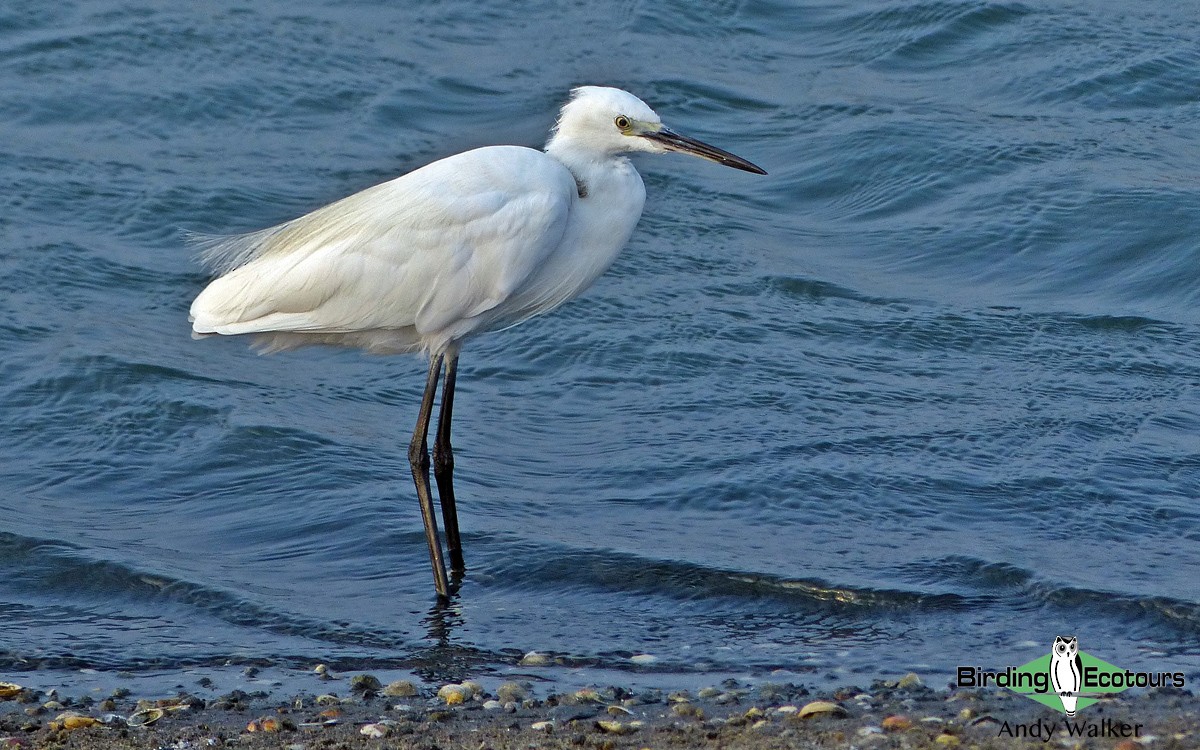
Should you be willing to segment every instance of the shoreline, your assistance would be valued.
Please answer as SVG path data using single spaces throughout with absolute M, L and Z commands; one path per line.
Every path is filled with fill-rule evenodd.
M 732 748 L 998 748 L 1027 747 L 1200 748 L 1200 701 L 1188 690 L 1126 691 L 1080 711 L 1073 719 L 1005 689 L 955 690 L 926 687 L 916 675 L 821 691 L 795 683 L 750 682 L 731 679 L 696 690 L 609 686 L 568 689 L 521 680 L 453 683 L 434 687 L 398 679 L 386 685 L 372 674 L 323 675 L 315 689 L 301 692 L 234 690 L 209 699 L 187 692 L 139 700 L 128 688 L 119 687 L 103 696 L 0 686 L 0 750 L 37 747 L 161 749 L 224 747 L 314 750 L 321 748 L 560 748 L 577 747 L 618 748 L 669 747 Z

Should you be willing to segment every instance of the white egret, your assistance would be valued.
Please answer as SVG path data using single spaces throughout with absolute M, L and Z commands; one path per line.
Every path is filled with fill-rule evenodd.
M 427 438 L 438 382 L 445 364 L 439 420 L 432 456 L 452 571 L 465 569 L 452 484 L 453 459 L 450 432 L 457 363 L 462 342 L 476 333 L 507 327 L 555 308 L 581 293 L 610 266 L 631 235 L 644 207 L 645 185 L 625 154 L 682 152 L 756 174 L 766 172 L 738 156 L 666 129 L 655 112 L 636 96 L 615 88 L 585 86 L 573 90 L 543 151 L 517 146 L 489 146 L 450 156 L 274 227 L 242 235 L 204 239 L 203 259 L 221 274 L 196 297 L 189 311 L 195 334 L 254 335 L 263 351 L 278 351 L 311 344 L 346 345 L 384 353 L 426 352 L 431 360 L 417 424 L 408 449 L 426 533 L 437 592 L 444 599 L 450 592 L 430 488 Z

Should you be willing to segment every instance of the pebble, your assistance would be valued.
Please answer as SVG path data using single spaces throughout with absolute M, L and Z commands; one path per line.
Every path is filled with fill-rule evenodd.
M 273 717 L 261 717 L 261 718 L 253 720 L 246 726 L 246 731 L 253 733 L 257 732 L 274 733 L 280 732 L 285 729 L 289 728 L 285 722 Z
M 483 687 L 480 683 L 470 680 L 466 680 L 461 683 L 461 686 L 470 690 L 472 697 L 476 697 L 482 695 L 484 691 Z
M 635 664 L 644 665 L 652 664 L 658 661 L 658 657 L 650 654 L 639 654 L 634 656 L 630 657 L 630 661 Z
M 537 667 L 550 665 L 552 661 L 549 656 L 535 651 L 530 651 L 523 656 L 519 663 L 520 666 L 532 666 Z
M 139 710 L 129 716 L 127 720 L 128 726 L 135 727 L 149 726 L 162 718 L 165 713 L 163 709 L 151 707 Z
M 910 672 L 900 679 L 896 685 L 901 689 L 909 689 L 921 687 L 923 684 L 919 676 L 915 673 Z
M 329 680 L 336 679 L 336 675 L 323 663 L 317 665 L 313 670 L 320 680 Z
M 813 701 L 800 708 L 797 715 L 800 719 L 807 719 L 820 716 L 843 717 L 848 716 L 848 711 L 838 704 L 827 701 Z
M 591 703 L 589 702 L 599 703 L 603 701 L 600 695 L 596 690 L 589 688 L 584 688 L 574 693 L 567 702 L 570 703 Z
M 720 689 L 713 687 L 706 687 L 699 690 L 697 694 L 700 699 L 707 699 L 714 698 L 721 695 L 722 691 Z
M 760 685 L 758 689 L 758 695 L 761 700 L 770 702 L 784 699 L 788 691 L 786 686 L 775 683 L 766 682 Z
M 885 731 L 894 732 L 904 731 L 912 727 L 913 723 L 907 716 L 901 715 L 892 715 L 885 718 L 880 724 Z
M 360 734 L 372 738 L 382 738 L 388 736 L 391 732 L 389 725 L 378 723 L 371 723 L 363 726 L 360 730 Z
M 636 731 L 638 727 L 630 723 L 626 724 L 615 720 L 601 720 L 596 722 L 596 726 L 603 731 L 608 733 L 620 735 L 628 734 Z
M 491 711 L 500 711 L 505 709 L 505 704 L 497 700 L 488 700 L 483 703 L 483 709 Z
M 405 698 L 410 697 L 414 697 L 419 693 L 416 687 L 410 680 L 398 680 L 390 683 L 382 689 L 383 696 Z
M 533 723 L 530 727 L 531 730 L 536 731 L 551 732 L 554 727 L 554 721 L 540 721 Z
M 48 724 L 49 728 L 53 731 L 62 730 L 68 731 L 87 727 L 94 726 L 100 723 L 98 719 L 88 716 L 73 712 L 66 712 L 61 714 Z
M 528 697 L 528 692 L 524 686 L 515 682 L 507 682 L 497 686 L 496 693 L 497 700 L 506 703 L 514 702 L 518 703 Z
M 953 735 L 943 733 L 938 735 L 934 740 L 935 744 L 945 748 L 957 747 L 960 743 L 959 738 Z
M 383 689 L 382 682 L 372 675 L 366 674 L 359 674 L 350 679 L 350 691 L 363 697 L 368 698 L 378 694 Z
M 474 696 L 474 692 L 471 687 L 460 684 L 448 684 L 440 688 L 437 695 L 441 699 L 448 705 L 461 705 Z
M 700 720 L 704 719 L 704 713 L 702 709 L 690 703 L 682 702 L 673 704 L 671 708 L 672 713 L 678 716 Z
M 0 682 L 0 700 L 5 700 L 10 699 L 18 695 L 23 689 L 21 686 L 15 683 L 7 682 Z

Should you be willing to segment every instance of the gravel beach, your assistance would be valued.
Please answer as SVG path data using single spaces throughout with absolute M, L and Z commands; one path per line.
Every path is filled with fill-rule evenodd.
M 610 685 L 540 693 L 530 682 L 464 683 L 434 687 L 399 680 L 385 685 L 373 676 L 360 674 L 315 683 L 323 690 L 287 695 L 277 692 L 236 690 L 207 700 L 188 693 L 140 699 L 121 687 L 104 697 L 22 688 L 19 683 L 0 684 L 0 748 L 278 748 L 316 750 L 323 748 L 587 748 L 699 747 L 704 748 L 1001 748 L 1024 747 L 1118 748 L 1200 748 L 1200 700 L 1185 690 L 1130 691 L 1086 708 L 1071 719 L 1006 690 L 960 691 L 927 687 L 916 675 L 818 692 L 792 683 L 742 683 L 732 680 L 694 691 L 634 690 Z

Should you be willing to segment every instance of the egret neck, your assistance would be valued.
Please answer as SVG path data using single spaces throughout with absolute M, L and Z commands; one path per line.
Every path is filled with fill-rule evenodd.
M 560 162 L 570 171 L 579 189 L 570 209 L 572 216 L 562 245 L 564 252 L 554 256 L 543 270 L 549 278 L 561 279 L 558 291 L 564 299 L 569 299 L 596 280 L 614 261 L 631 236 L 639 220 L 645 201 L 645 188 L 641 177 L 629 159 L 619 154 L 587 148 L 590 144 L 574 142 L 568 135 L 559 130 L 546 145 L 546 153 Z

